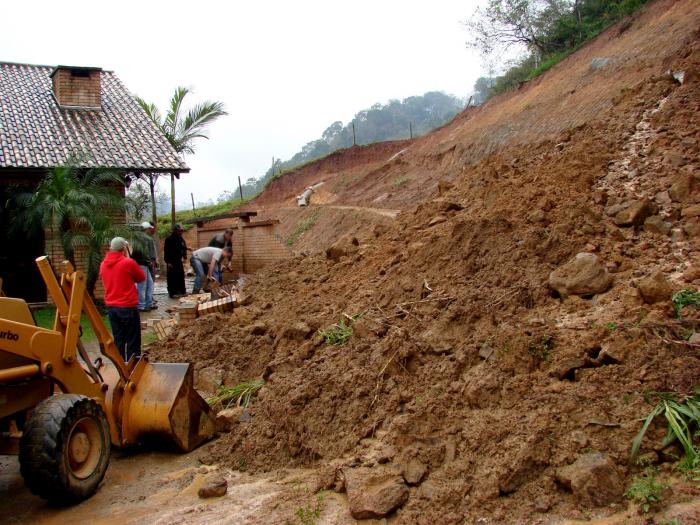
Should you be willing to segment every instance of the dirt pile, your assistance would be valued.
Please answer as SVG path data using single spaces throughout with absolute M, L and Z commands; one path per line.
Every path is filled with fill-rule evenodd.
M 356 242 L 351 236 L 337 241 L 331 256 L 299 257 L 256 274 L 246 288 L 242 307 L 229 316 L 212 316 L 192 322 L 152 351 L 157 360 L 189 360 L 197 363 L 201 387 L 237 383 L 263 376 L 266 382 L 248 416 L 214 444 L 217 456 L 227 464 L 256 471 L 304 464 L 319 468 L 319 487 L 353 491 L 360 473 L 398 481 L 389 488 L 402 497 L 397 516 L 400 523 L 532 523 L 610 513 L 625 508 L 620 495 L 637 468 L 627 466 L 630 444 L 647 410 L 645 391 L 692 392 L 700 377 L 698 349 L 685 341 L 700 312 L 687 308 L 683 323 L 675 321 L 669 293 L 700 286 L 700 146 L 700 48 L 696 34 L 675 57 L 656 65 L 657 72 L 614 94 L 613 104 L 593 119 L 538 142 L 512 143 L 454 173 L 433 156 L 423 158 L 423 168 L 452 179 L 422 203 L 400 214 L 393 225 L 376 224 L 369 239 Z M 572 261 L 591 258 L 580 253 L 595 254 L 595 272 L 579 272 L 577 286 L 556 292 L 549 284 Z M 668 474 L 671 451 L 658 448 L 665 430 L 659 424 L 649 430 L 643 451 Z M 344 345 L 326 346 L 318 330 L 355 317 L 352 336 Z M 681 484 L 673 497 L 681 500 L 695 491 Z M 664 70 L 685 71 L 682 84 Z

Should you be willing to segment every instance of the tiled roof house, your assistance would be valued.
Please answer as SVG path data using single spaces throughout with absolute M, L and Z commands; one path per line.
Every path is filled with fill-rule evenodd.
M 46 66 L 0 62 L 0 220 L 7 221 L 7 214 L 2 214 L 5 200 L 4 190 L 11 184 L 36 185 L 49 169 L 65 163 L 71 157 L 80 159 L 85 167 L 101 166 L 111 168 L 133 176 L 145 173 L 171 173 L 177 175 L 190 170 L 113 72 L 91 67 Z M 34 256 L 51 251 L 48 240 L 29 239 L 20 246 L 7 236 L 6 225 L 0 223 L 0 274 L 7 292 L 27 290 L 26 279 L 27 271 L 33 272 Z M 38 288 L 23 294 L 34 300 L 45 293 L 39 282 L 33 284 Z M 24 277 L 26 284 L 18 288 L 17 279 Z

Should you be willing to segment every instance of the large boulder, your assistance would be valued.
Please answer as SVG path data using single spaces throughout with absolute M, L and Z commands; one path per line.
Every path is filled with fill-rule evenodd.
M 683 218 L 687 218 L 700 217 L 700 204 L 697 204 L 689 206 L 683 208 L 681 214 Z
M 402 477 L 388 469 L 380 468 L 369 468 L 361 467 L 344 470 L 345 483 L 351 515 L 356 519 L 377 519 L 387 516 L 406 502 L 409 496 L 409 491 Z
M 590 453 L 582 456 L 572 464 L 558 469 L 555 474 L 557 481 L 573 492 L 574 496 L 587 506 L 594 507 L 602 507 L 619 501 L 622 497 L 624 490 L 624 480 L 618 468 L 607 455 L 600 453 Z
M 223 383 L 224 375 L 224 370 L 213 367 L 206 367 L 208 368 L 203 368 L 197 371 L 194 378 L 194 385 L 197 390 L 209 392 L 216 392 Z
M 613 278 L 601 264 L 594 253 L 583 252 L 578 254 L 570 261 L 550 273 L 549 280 L 549 286 L 563 296 L 574 295 L 592 295 L 605 292 L 610 288 Z
M 336 263 L 340 261 L 343 257 L 351 255 L 358 251 L 359 241 L 354 236 L 346 236 L 334 242 L 334 244 L 327 248 L 325 252 L 326 258 Z
M 665 275 L 661 271 L 657 271 L 652 274 L 638 281 L 637 285 L 641 295 L 645 302 L 651 304 L 663 301 L 670 300 L 672 293 L 672 289 L 670 284 Z
M 281 333 L 280 338 L 283 339 L 300 342 L 306 339 L 313 331 L 311 327 L 303 322 L 299 321 L 292 324 L 285 326 Z

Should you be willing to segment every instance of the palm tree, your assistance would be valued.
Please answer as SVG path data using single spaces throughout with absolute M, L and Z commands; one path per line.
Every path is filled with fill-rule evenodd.
M 100 265 L 103 259 L 103 251 L 105 246 L 109 245 L 111 239 L 117 236 L 129 238 L 133 233 L 128 226 L 121 224 L 116 224 L 106 215 L 99 213 L 92 217 L 87 227 L 79 230 L 71 230 L 66 234 L 67 240 L 70 244 L 72 249 L 81 249 L 85 250 L 87 275 L 86 286 L 89 293 L 94 300 L 94 291 L 99 275 Z
M 88 280 L 94 288 L 102 255 L 102 249 L 109 241 L 104 236 L 97 238 L 93 232 L 100 228 L 106 231 L 111 222 L 108 215 L 124 209 L 123 199 L 112 186 L 123 183 L 122 177 L 116 172 L 102 168 L 94 168 L 87 170 L 79 168 L 77 159 L 71 157 L 66 164 L 52 169 L 33 191 L 28 191 L 24 187 L 15 188 L 11 197 L 15 210 L 11 227 L 31 235 L 42 229 L 47 230 L 60 242 L 65 258 L 75 264 L 75 247 L 82 246 L 87 247 L 88 269 Z M 96 238 L 95 242 L 86 242 L 91 235 Z
M 164 135 L 175 151 L 182 155 L 194 153 L 194 143 L 197 138 L 209 139 L 206 133 L 206 127 L 220 117 L 228 114 L 224 109 L 223 103 L 219 102 L 207 101 L 194 105 L 185 114 L 183 108 L 183 101 L 186 95 L 192 91 L 182 86 L 176 88 L 170 102 L 168 110 L 164 118 L 154 104 L 146 102 L 139 97 L 135 97 L 139 104 Z M 146 177 L 151 194 L 153 224 L 156 224 L 155 182 L 159 174 L 151 174 Z M 175 177 L 171 173 L 171 219 L 173 226 L 175 222 Z

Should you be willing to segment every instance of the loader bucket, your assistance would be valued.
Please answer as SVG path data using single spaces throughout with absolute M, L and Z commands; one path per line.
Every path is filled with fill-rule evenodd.
M 142 358 L 133 369 L 121 402 L 121 437 L 123 445 L 131 445 L 146 441 L 155 442 L 165 439 L 184 452 L 189 451 L 213 437 L 216 430 L 214 416 L 209 406 L 195 390 L 193 384 L 193 368 L 191 364 L 183 363 L 151 363 Z

